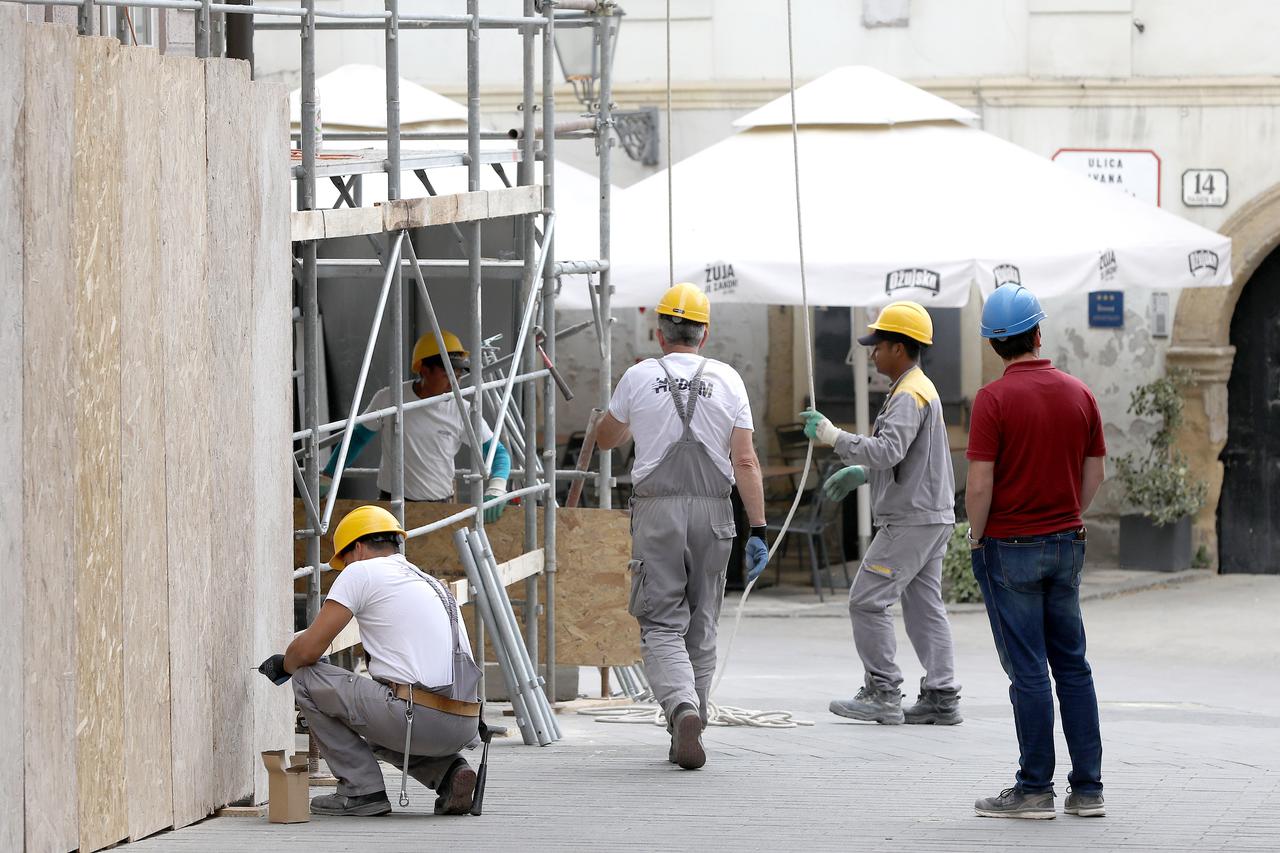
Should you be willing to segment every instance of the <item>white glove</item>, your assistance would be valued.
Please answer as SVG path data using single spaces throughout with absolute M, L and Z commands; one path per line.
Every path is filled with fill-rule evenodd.
M 823 445 L 834 446 L 839 436 L 841 431 L 833 425 L 831 421 L 824 417 L 818 424 L 816 428 L 816 440 Z

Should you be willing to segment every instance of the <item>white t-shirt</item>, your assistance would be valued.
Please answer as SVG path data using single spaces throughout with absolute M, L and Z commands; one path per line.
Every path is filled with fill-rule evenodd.
M 666 374 L 656 360 L 648 359 L 629 368 L 619 381 L 610 402 L 609 411 L 618 421 L 628 424 L 635 442 L 635 460 L 632 472 L 633 483 L 638 483 L 653 470 L 671 445 L 682 436 L 682 426 L 671 396 Z M 745 383 L 733 368 L 719 361 L 708 359 L 703 374 L 702 395 L 696 404 L 691 424 L 692 433 L 707 449 L 712 460 L 732 483 L 734 479 L 730 453 L 730 441 L 733 428 L 754 429 Z M 688 384 L 704 358 L 698 354 L 673 353 L 663 357 L 663 363 L 679 385 L 682 397 L 687 396 Z
M 328 599 L 343 605 L 352 612 L 359 626 L 361 641 L 370 658 L 369 673 L 375 679 L 433 688 L 453 683 L 452 638 L 449 616 L 435 589 L 414 570 L 402 554 L 353 562 L 339 573 L 328 594 Z M 460 644 L 469 651 L 470 646 L 465 624 L 459 621 Z
M 466 430 L 462 419 L 470 414 L 461 415 L 451 392 L 446 392 L 442 401 L 404 413 L 404 485 L 406 498 L 413 500 L 447 500 L 454 495 L 455 457 L 466 442 Z M 365 413 L 391 406 L 389 387 L 385 387 L 374 394 Z M 387 466 L 380 466 L 377 482 L 379 490 L 391 492 L 391 475 Z M 414 380 L 404 382 L 402 394 L 406 403 L 420 399 L 413 389 Z M 494 433 L 482 418 L 479 440 L 483 443 L 491 439 Z M 379 432 L 382 421 L 365 423 L 368 429 Z

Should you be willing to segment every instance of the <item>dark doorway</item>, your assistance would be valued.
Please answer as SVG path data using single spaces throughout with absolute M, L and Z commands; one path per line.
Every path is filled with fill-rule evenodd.
M 1229 415 L 1228 442 L 1221 456 L 1225 469 L 1218 519 L 1220 571 L 1224 573 L 1280 573 L 1280 250 L 1270 255 L 1245 285 L 1232 319 L 1230 341 L 1236 351 L 1229 383 Z

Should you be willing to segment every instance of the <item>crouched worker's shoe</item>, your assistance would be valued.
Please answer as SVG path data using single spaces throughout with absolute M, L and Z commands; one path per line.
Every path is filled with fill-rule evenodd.
M 872 721 L 887 725 L 895 725 L 904 723 L 904 714 L 901 705 L 901 693 L 896 689 L 880 689 L 864 686 L 852 700 L 833 700 L 829 706 L 830 712 L 843 717 L 864 721 Z
M 701 742 L 701 735 L 703 728 L 701 717 L 697 708 L 687 703 L 682 703 L 673 711 L 671 719 L 671 732 L 672 740 L 669 752 L 669 760 L 686 770 L 700 769 L 706 762 L 705 750 Z
M 319 796 L 310 800 L 310 813 L 318 815 L 345 816 L 380 816 L 390 813 L 392 809 L 385 791 L 356 796 L 348 796 L 338 793 Z
M 958 709 L 960 695 L 958 687 L 946 690 L 926 688 L 922 677 L 918 698 L 915 704 L 903 709 L 906 724 L 956 725 L 964 721 Z
M 477 774 L 464 759 L 459 758 L 454 763 L 437 789 L 437 796 L 433 812 L 437 815 L 460 815 L 469 813 L 472 807 L 477 780 Z
M 1085 794 L 1073 792 L 1069 789 L 1064 808 L 1064 813 L 1082 817 L 1100 817 L 1105 816 L 1105 807 L 1103 794 Z
M 1001 792 L 998 796 L 980 799 L 974 803 L 977 816 L 1000 818 L 1035 819 L 1053 819 L 1057 816 L 1054 807 L 1054 796 L 1052 792 L 1028 794 L 1011 787 Z

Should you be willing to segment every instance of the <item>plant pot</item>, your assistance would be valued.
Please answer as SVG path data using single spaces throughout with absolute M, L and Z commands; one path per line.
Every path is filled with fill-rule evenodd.
M 1125 515 L 1120 518 L 1119 559 L 1120 567 L 1126 569 L 1169 572 L 1183 571 L 1190 568 L 1192 556 L 1191 539 L 1191 517 L 1186 516 L 1171 524 L 1159 526 L 1144 515 Z

